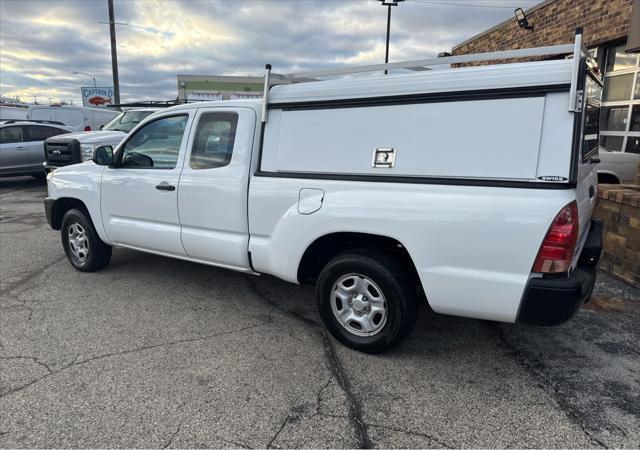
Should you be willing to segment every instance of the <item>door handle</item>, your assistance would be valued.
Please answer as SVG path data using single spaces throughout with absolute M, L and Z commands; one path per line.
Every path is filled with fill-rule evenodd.
M 166 182 L 163 182 L 155 187 L 159 190 L 169 191 L 173 191 L 175 190 L 175 186 L 171 185 Z
M 26 150 L 26 146 L 19 146 L 15 148 L 18 150 Z

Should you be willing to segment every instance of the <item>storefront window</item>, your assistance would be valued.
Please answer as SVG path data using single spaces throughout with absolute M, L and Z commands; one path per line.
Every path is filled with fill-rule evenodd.
M 609 48 L 607 56 L 606 72 L 610 72 L 628 69 L 637 66 L 637 59 L 635 54 L 625 53 L 626 45 L 626 44 Z
M 627 138 L 627 145 L 625 151 L 626 152 L 632 153 L 636 153 L 636 154 L 640 153 L 640 137 L 631 136 Z
M 614 136 L 600 135 L 600 146 L 610 151 L 621 151 L 623 145 L 624 137 L 620 136 Z
M 632 111 L 631 118 L 630 131 L 640 131 L 640 105 L 634 105 Z
M 625 44 L 620 44 L 605 49 L 605 72 L 600 121 L 600 146 L 610 151 L 621 151 L 639 153 L 640 135 L 640 55 L 625 53 Z
M 601 129 L 608 131 L 626 131 L 626 125 L 629 106 L 612 106 L 610 107 L 603 107 L 601 111 Z
M 630 100 L 631 93 L 634 74 L 626 74 L 622 75 L 610 76 L 605 84 L 602 100 L 605 102 Z

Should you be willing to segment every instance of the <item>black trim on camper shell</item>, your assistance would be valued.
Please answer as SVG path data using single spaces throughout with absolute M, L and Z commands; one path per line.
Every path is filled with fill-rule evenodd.
M 577 183 L 578 173 L 578 167 L 581 161 L 581 154 L 582 136 L 584 120 L 584 103 L 583 103 L 581 112 L 574 112 L 574 118 L 572 137 L 572 142 L 569 180 L 573 183 Z M 582 90 L 584 94 L 586 82 L 586 60 L 583 56 L 579 64 L 579 70 L 576 91 Z
M 268 105 L 268 109 L 281 109 L 286 111 L 299 110 L 343 108 L 388 106 L 393 105 L 461 101 L 540 97 L 553 92 L 568 92 L 571 84 L 555 84 L 551 85 L 447 92 L 437 93 L 427 93 L 393 96 L 340 99 L 317 101 L 310 101 L 279 103 L 272 103 Z M 280 172 L 262 171 L 262 165 L 265 125 L 263 122 L 258 156 L 258 168 L 254 175 L 261 177 L 354 181 L 409 183 L 414 184 L 432 184 L 501 187 L 539 189 L 572 189 L 576 187 L 575 178 L 567 183 L 551 182 L 462 178 L 398 176 L 357 174 L 311 173 L 289 172 Z
M 481 100 L 489 100 L 509 98 L 522 98 L 539 97 L 554 92 L 566 92 L 570 90 L 570 84 L 554 84 L 548 85 L 521 87 L 442 92 L 387 96 L 322 100 L 273 103 L 268 104 L 268 109 L 281 109 L 286 111 L 297 110 L 327 109 L 340 108 L 371 107 L 388 106 L 410 104 Z
M 401 183 L 412 184 L 426 184 L 449 185 L 512 188 L 539 189 L 572 189 L 576 187 L 576 183 L 567 183 L 532 181 L 461 178 L 431 177 L 357 174 L 318 173 L 296 172 L 277 172 L 263 171 L 257 170 L 253 176 L 261 177 L 326 180 L 343 181 L 372 182 Z

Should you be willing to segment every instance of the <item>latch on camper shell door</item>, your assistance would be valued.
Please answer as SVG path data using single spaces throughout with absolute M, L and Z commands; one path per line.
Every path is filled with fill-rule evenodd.
M 377 168 L 393 168 L 395 164 L 395 148 L 376 148 L 373 154 L 372 167 Z

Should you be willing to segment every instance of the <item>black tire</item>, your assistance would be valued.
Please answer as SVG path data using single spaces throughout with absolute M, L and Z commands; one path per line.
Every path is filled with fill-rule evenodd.
M 111 258 L 112 251 L 112 247 L 104 243 L 99 237 L 87 211 L 83 208 L 79 209 L 71 209 L 66 212 L 62 220 L 61 233 L 62 245 L 69 261 L 73 267 L 80 271 L 89 272 L 100 270 L 107 266 Z M 74 246 L 73 242 L 77 243 L 82 241 L 81 245 Z M 71 246 L 69 239 L 73 240 Z M 81 229 L 83 233 L 78 233 Z M 73 251 L 80 253 L 77 255 Z
M 382 353 L 399 345 L 411 332 L 415 325 L 417 314 L 417 303 L 412 281 L 408 274 L 396 260 L 386 254 L 364 250 L 344 253 L 334 258 L 324 267 L 319 276 L 316 288 L 319 313 L 328 331 L 338 340 L 350 348 L 367 353 Z M 377 287 L 381 291 L 386 308 L 386 319 L 375 325 L 375 317 L 368 324 L 381 327 L 371 335 L 362 335 L 364 331 L 357 331 L 358 322 L 353 321 L 344 325 L 337 317 L 342 309 L 342 303 L 333 292 L 339 281 L 344 285 L 351 276 L 374 283 L 374 293 Z M 356 313 L 360 313 L 348 305 Z M 366 316 L 367 309 L 363 309 Z M 371 301 L 365 298 L 365 302 Z

